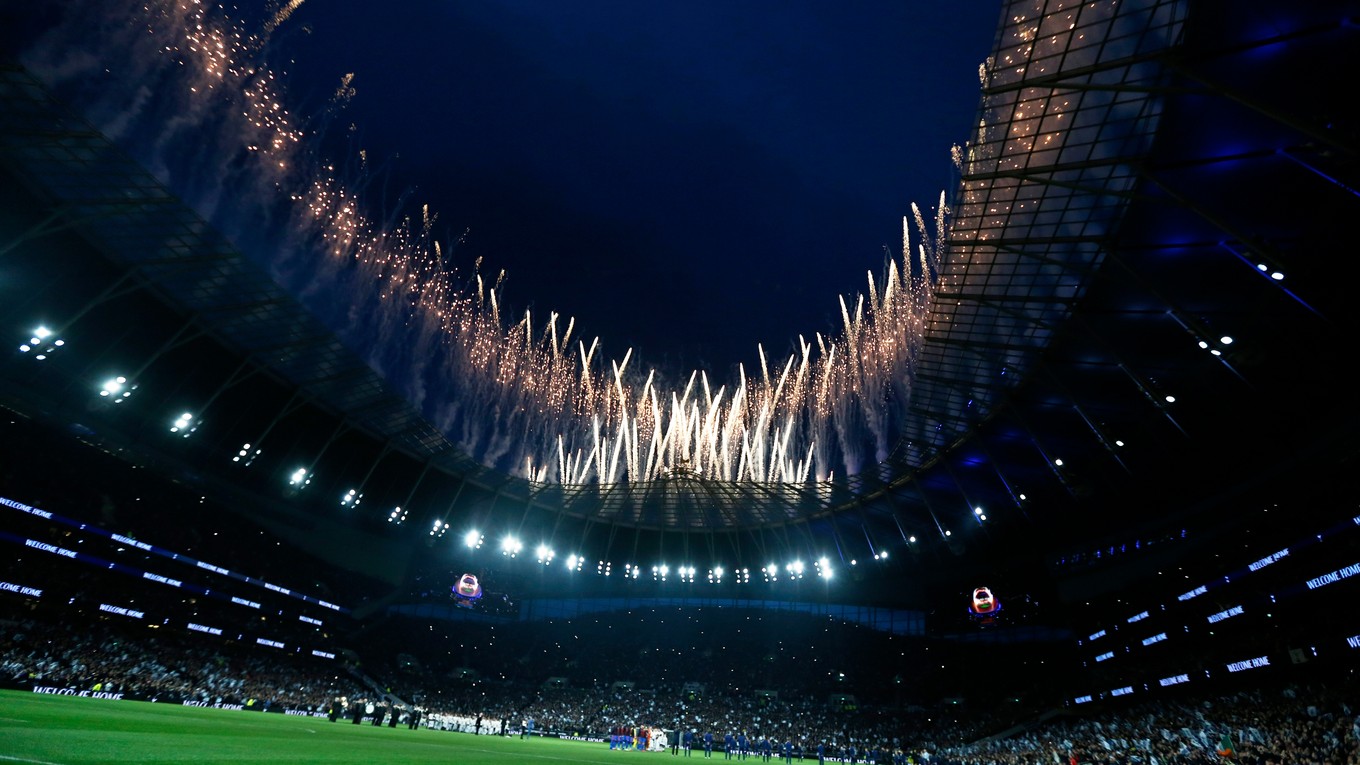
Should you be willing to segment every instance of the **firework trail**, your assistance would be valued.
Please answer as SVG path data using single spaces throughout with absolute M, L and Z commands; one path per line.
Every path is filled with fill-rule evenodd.
M 349 74 L 340 81 L 331 104 L 310 126 L 286 107 L 279 74 L 268 65 L 269 38 L 302 3 L 294 0 L 274 9 L 255 34 L 220 8 L 200 2 L 149 0 L 142 2 L 80 2 L 21 55 L 25 65 L 272 274 L 465 452 L 485 464 L 537 482 L 576 484 L 645 481 L 685 475 L 728 481 L 803 483 L 858 473 L 886 457 L 905 417 L 947 214 L 942 194 L 933 231 L 915 204 L 911 220 L 904 218 L 901 258 L 888 258 L 881 275 L 869 274 L 867 295 L 840 299 L 842 325 L 838 335 L 799 336 L 797 353 L 772 361 L 758 345 L 759 370 L 739 366 L 736 380 L 720 384 L 698 369 L 673 386 L 657 370 L 633 368 L 631 349 L 620 359 L 603 359 L 598 340 L 574 337 L 574 322 L 551 312 L 545 322 L 503 306 L 504 273 L 489 281 L 477 262 L 467 274 L 446 265 L 452 256 L 435 237 L 436 216 L 422 207 L 419 216 L 375 220 L 365 200 L 373 174 L 362 151 L 339 168 L 318 155 L 321 139 L 354 91 Z

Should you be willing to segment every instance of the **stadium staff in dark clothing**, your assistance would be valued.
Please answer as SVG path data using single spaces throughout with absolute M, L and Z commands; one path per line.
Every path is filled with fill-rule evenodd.
M 362 704 L 356 700 L 351 711 L 352 723 L 356 725 L 360 724 L 364 713 L 364 708 Z
M 386 707 L 379 705 L 375 705 L 372 722 L 372 725 L 376 727 L 381 727 L 384 718 L 386 713 Z
M 421 716 L 421 711 L 419 707 L 416 707 L 412 709 L 408 715 L 408 728 L 411 730 L 417 730 Z
M 673 756 L 678 755 L 682 734 L 681 728 L 677 725 L 675 729 L 671 733 L 670 743 L 671 745 L 671 752 Z
M 393 706 L 391 710 L 391 716 L 389 722 L 389 728 L 394 728 L 398 726 L 399 711 L 399 707 Z

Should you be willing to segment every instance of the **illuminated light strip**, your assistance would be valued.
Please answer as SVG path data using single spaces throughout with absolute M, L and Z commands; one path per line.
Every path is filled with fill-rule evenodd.
M 1149 617 L 1149 611 L 1144 611 L 1140 613 L 1128 618 L 1126 621 L 1131 624 L 1140 621 Z
M 1142 640 L 1142 645 L 1147 646 L 1163 641 L 1167 639 L 1167 633 L 1163 632 Z
M 1096 662 L 1101 662 L 1113 658 L 1114 654 L 1113 652 L 1108 652 L 1095 657 Z
M 74 551 L 70 550 L 46 543 L 31 539 L 26 539 L 24 542 L 25 546 L 72 559 L 76 559 L 79 555 Z
M 98 607 L 99 611 L 131 618 L 146 620 L 146 612 L 101 602 Z M 38 597 L 42 594 L 42 590 L 0 580 L 0 591 L 8 591 Z M 191 631 L 218 636 L 222 636 L 223 629 L 186 621 L 187 628 Z M 258 637 L 256 643 L 273 648 L 286 649 L 285 643 Z M 323 658 L 336 659 L 335 654 L 310 648 L 310 654 Z M 82 558 L 92 557 L 82 554 Z M 9 536 L 2 531 L 0 535 Z M 305 649 L 298 647 L 299 652 Z M 87 691 L 80 695 L 88 695 Z
M 1244 608 L 1238 605 L 1207 617 L 1207 621 L 1212 624 L 1244 613 Z
M 1268 656 L 1261 656 L 1255 658 L 1231 663 L 1226 665 L 1228 671 L 1232 673 L 1254 669 L 1271 665 Z
M 215 565 L 122 535 L 116 534 L 95 526 L 84 523 L 4 497 L 0 496 L 0 506 L 8 507 L 45 520 L 55 521 L 80 530 L 90 532 L 115 542 L 123 544 L 204 570 L 209 571 L 311 603 L 337 612 L 350 613 L 347 608 L 252 577 L 246 576 Z M 73 551 L 59 553 L 68 557 L 76 557 Z M 53 552 L 64 548 L 55 548 L 47 551 Z
M 234 603 L 261 610 L 261 603 L 213 591 L 193 583 L 184 583 L 177 580 L 150 573 L 119 562 L 106 560 L 86 553 L 68 550 L 35 540 L 18 537 L 0 529 L 0 540 L 8 540 L 27 547 L 59 555 L 85 564 L 94 566 L 104 571 L 114 571 L 137 578 L 160 583 L 194 592 L 200 595 Z
M 299 615 L 299 620 L 306 623 L 312 624 L 318 626 L 320 626 L 324 623 L 320 620 L 316 619 L 303 615 Z
M 111 613 L 132 618 L 141 619 L 145 618 L 144 612 L 117 606 L 101 603 L 98 607 L 100 611 Z
M 110 538 L 118 542 L 147 551 L 152 551 L 152 546 L 146 543 L 118 534 L 110 534 Z
M 1316 589 L 1351 577 L 1360 573 L 1360 563 L 1355 563 L 1348 566 L 1306 581 L 1305 583 L 1308 589 Z
M 40 589 L 17 584 L 5 581 L 0 581 L 0 591 L 5 591 L 36 598 L 41 597 L 43 591 Z
M 5 506 L 43 518 L 47 520 L 53 520 L 54 517 L 52 513 L 6 498 L 0 496 L 0 506 Z
M 1159 685 L 1165 687 L 1189 682 L 1188 674 L 1179 674 L 1159 680 Z
M 175 587 L 182 587 L 183 583 L 179 580 L 147 572 L 143 572 L 142 577 L 146 579 Z
M 1106 630 L 1101 630 L 1089 636 L 1089 640 L 1093 641 L 1102 637 L 1106 636 Z
M 1355 649 L 1360 647 L 1360 635 L 1350 637 L 1346 638 L 1349 647 Z
M 1132 686 L 1126 686 L 1114 689 L 1110 692 L 1112 696 L 1120 696 L 1132 694 L 1134 690 Z
M 1207 592 L 1207 585 L 1203 585 L 1178 596 L 1178 601 L 1184 602 L 1204 594 Z
M 1253 572 L 1257 571 L 1276 562 L 1282 558 L 1287 557 L 1290 552 L 1289 548 L 1286 548 L 1263 558 L 1253 563 L 1249 564 L 1248 569 Z
M 1077 697 L 1073 700 L 1075 704 L 1082 704 L 1091 702 L 1094 698 L 1090 695 L 1083 696 Z

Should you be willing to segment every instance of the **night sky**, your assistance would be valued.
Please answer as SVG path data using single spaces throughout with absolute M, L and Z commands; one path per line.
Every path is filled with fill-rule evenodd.
M 306 2 L 274 33 L 269 54 L 300 113 L 319 114 L 347 72 L 356 93 L 326 132 L 328 151 L 341 155 L 363 149 L 373 176 L 368 197 L 386 204 L 374 217 L 404 215 L 427 203 L 446 244 L 464 236 L 450 258 L 464 272 L 480 257 L 484 275 L 507 271 L 505 300 L 513 316 L 531 308 L 540 327 L 550 311 L 577 318 L 577 337 L 600 336 L 606 356 L 620 359 L 628 348 L 648 367 L 724 370 L 741 361 L 752 369 L 758 341 L 777 359 L 789 352 L 796 337 L 839 328 L 838 296 L 866 291 L 866 272 L 882 270 L 886 250 L 900 253 L 901 221 L 915 201 L 931 215 L 940 192 L 955 184 L 948 148 L 966 140 L 979 103 L 977 68 L 990 50 L 999 11 L 996 3 L 828 2 L 646 2 L 531 0 L 474 3 L 417 1 L 386 5 L 378 15 L 355 3 Z

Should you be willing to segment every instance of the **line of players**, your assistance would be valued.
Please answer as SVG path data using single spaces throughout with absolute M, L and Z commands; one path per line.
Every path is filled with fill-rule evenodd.
M 722 749 L 725 759 L 744 760 L 752 756 L 759 757 L 762 762 L 771 762 L 773 757 L 780 757 L 784 763 L 792 763 L 795 756 L 800 760 L 811 753 L 802 743 L 789 740 L 782 742 L 766 737 L 748 737 L 745 732 L 735 734 L 728 732 L 724 737 Z M 714 736 L 712 732 L 699 733 L 693 730 L 677 731 L 671 737 L 671 754 L 677 756 L 682 749 L 685 757 L 690 757 L 694 748 L 701 748 L 704 758 L 711 758 L 714 748 Z M 815 749 L 819 765 L 824 762 L 829 750 L 824 743 L 819 743 Z M 855 762 L 857 753 L 852 746 L 851 762 Z

